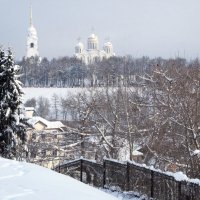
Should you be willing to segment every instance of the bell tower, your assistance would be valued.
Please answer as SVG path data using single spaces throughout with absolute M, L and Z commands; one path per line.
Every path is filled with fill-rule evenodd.
M 30 22 L 28 31 L 27 44 L 27 49 L 26 58 L 37 57 L 39 57 L 38 46 L 38 41 L 37 32 L 34 26 L 33 25 L 32 7 L 32 4 L 30 7 Z

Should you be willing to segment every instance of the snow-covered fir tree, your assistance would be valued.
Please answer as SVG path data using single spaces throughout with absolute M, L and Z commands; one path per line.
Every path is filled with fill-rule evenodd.
M 21 107 L 22 103 L 21 97 L 23 93 L 21 86 L 21 82 L 18 81 L 19 75 L 16 74 L 19 72 L 20 67 L 14 64 L 13 58 L 11 50 L 8 50 L 7 55 L 4 50 L 0 49 L 0 155 L 4 157 L 11 158 L 16 158 L 20 157 L 24 149 L 25 145 L 24 145 L 26 138 L 26 122 L 21 112 L 22 111 Z

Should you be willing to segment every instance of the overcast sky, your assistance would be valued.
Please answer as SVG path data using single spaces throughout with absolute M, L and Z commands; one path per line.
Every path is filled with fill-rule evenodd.
M 87 38 L 91 33 L 91 27 L 94 27 L 95 31 L 99 38 L 100 47 L 102 47 L 105 39 L 109 37 L 113 43 L 114 49 L 117 55 L 132 55 L 136 57 L 145 56 L 156 57 L 161 56 L 165 58 L 179 56 L 185 57 L 189 59 L 200 56 L 200 0 L 32 0 L 33 10 L 33 23 L 37 30 L 39 39 L 39 51 L 41 56 L 49 58 L 63 56 L 72 56 L 74 52 L 74 47 L 77 42 L 77 38 L 81 36 L 81 41 L 86 45 Z M 29 25 L 29 10 L 30 0 L 0 0 L 0 44 L 6 47 L 9 45 L 13 48 L 16 58 L 19 59 L 25 55 L 26 51 L 27 30 Z

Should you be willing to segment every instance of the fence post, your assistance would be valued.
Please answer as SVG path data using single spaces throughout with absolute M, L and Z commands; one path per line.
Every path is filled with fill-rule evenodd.
M 83 161 L 81 157 L 80 162 L 80 180 L 82 183 L 83 177 Z
M 151 170 L 151 198 L 155 197 L 154 196 L 154 172 L 155 171 Z
M 130 189 L 130 177 L 129 174 L 130 176 L 129 172 L 130 166 L 129 162 L 127 162 L 127 166 L 126 179 L 126 190 L 129 191 Z
M 178 200 L 182 200 L 182 198 L 181 195 L 182 197 L 181 192 L 181 182 L 182 181 L 178 182 Z
M 58 171 L 60 174 L 60 163 L 58 167 Z
M 107 161 L 103 160 L 103 189 L 105 187 L 106 181 L 106 162 Z

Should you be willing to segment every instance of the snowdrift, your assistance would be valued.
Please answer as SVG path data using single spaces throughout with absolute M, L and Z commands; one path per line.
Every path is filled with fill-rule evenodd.
M 11 160 L 0 158 L 0 200 L 9 200 L 13 199 L 18 200 L 116 200 L 116 198 L 106 193 L 82 183 L 72 178 L 65 175 L 60 174 L 53 171 L 36 165 L 23 162 L 19 162 Z

